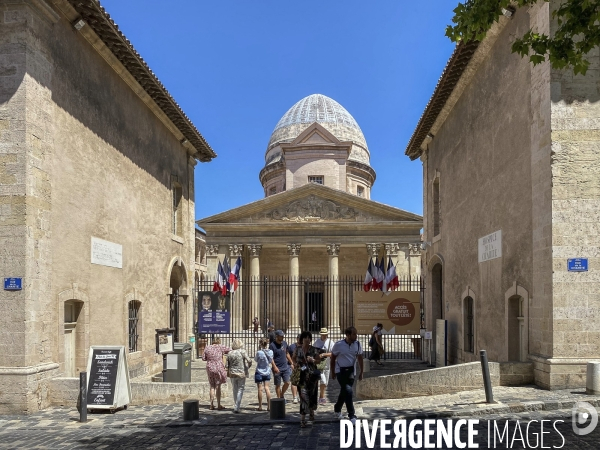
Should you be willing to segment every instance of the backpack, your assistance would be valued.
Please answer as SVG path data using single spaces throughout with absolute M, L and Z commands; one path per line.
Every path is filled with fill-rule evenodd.
M 369 341 L 369 346 L 372 347 L 377 344 L 376 339 L 374 333 L 373 333 Z

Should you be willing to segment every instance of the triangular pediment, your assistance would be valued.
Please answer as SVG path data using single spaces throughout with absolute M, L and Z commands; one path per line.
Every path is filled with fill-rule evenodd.
M 391 222 L 421 224 L 423 220 L 421 216 L 387 205 L 324 186 L 312 183 L 284 192 L 197 221 L 198 226 L 203 227 L 213 224 L 248 224 L 255 223 L 259 224 L 284 223 L 358 223 Z
M 299 135 L 290 145 L 293 146 L 304 144 L 340 144 L 340 141 L 329 131 L 321 125 L 315 122 L 314 122 Z

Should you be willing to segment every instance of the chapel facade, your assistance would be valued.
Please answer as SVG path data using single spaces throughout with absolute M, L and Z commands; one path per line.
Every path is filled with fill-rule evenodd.
M 304 295 L 292 292 L 285 310 L 269 311 L 270 318 L 277 327 L 293 332 L 309 328 L 311 310 L 319 317 L 318 326 L 328 326 L 334 332 L 347 325 L 342 312 L 347 305 L 338 288 L 327 288 L 327 282 L 353 277 L 363 279 L 370 258 L 391 257 L 400 278 L 418 277 L 420 273 L 420 242 L 421 216 L 371 200 L 371 189 L 377 175 L 370 165 L 370 153 L 362 131 L 352 116 L 339 103 L 321 94 L 313 94 L 299 101 L 286 112 L 276 126 L 269 140 L 265 154 L 265 165 L 258 176 L 265 190 L 265 198 L 198 221 L 198 225 L 206 231 L 207 275 L 213 280 L 219 262 L 226 256 L 234 262 L 239 255 L 243 260 L 242 280 L 279 280 L 297 281 L 318 278 L 327 280 L 310 283 Z M 264 300 L 264 288 L 258 285 L 250 292 L 235 294 L 244 301 L 234 302 L 232 330 L 249 330 L 253 317 L 260 317 L 262 323 L 269 305 Z M 322 299 L 322 304 L 314 305 L 315 299 Z M 357 288 L 356 282 L 349 289 Z

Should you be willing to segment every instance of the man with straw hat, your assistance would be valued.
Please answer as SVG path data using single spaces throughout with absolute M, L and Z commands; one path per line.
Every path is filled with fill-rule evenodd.
M 331 350 L 333 346 L 333 342 L 328 337 L 328 329 L 324 327 L 320 329 L 320 338 L 315 341 L 314 346 L 325 351 L 321 355 L 321 362 L 317 367 L 321 373 L 320 381 L 319 404 L 322 405 L 326 403 L 325 392 L 330 376 L 330 362 Z

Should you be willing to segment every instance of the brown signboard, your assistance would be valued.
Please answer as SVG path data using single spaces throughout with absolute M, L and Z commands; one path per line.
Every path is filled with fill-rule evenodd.
M 383 334 L 415 335 L 420 333 L 420 291 L 394 291 L 387 295 L 381 292 L 358 292 L 354 293 L 354 308 L 355 326 L 360 334 L 371 334 L 376 323 L 383 323 Z

